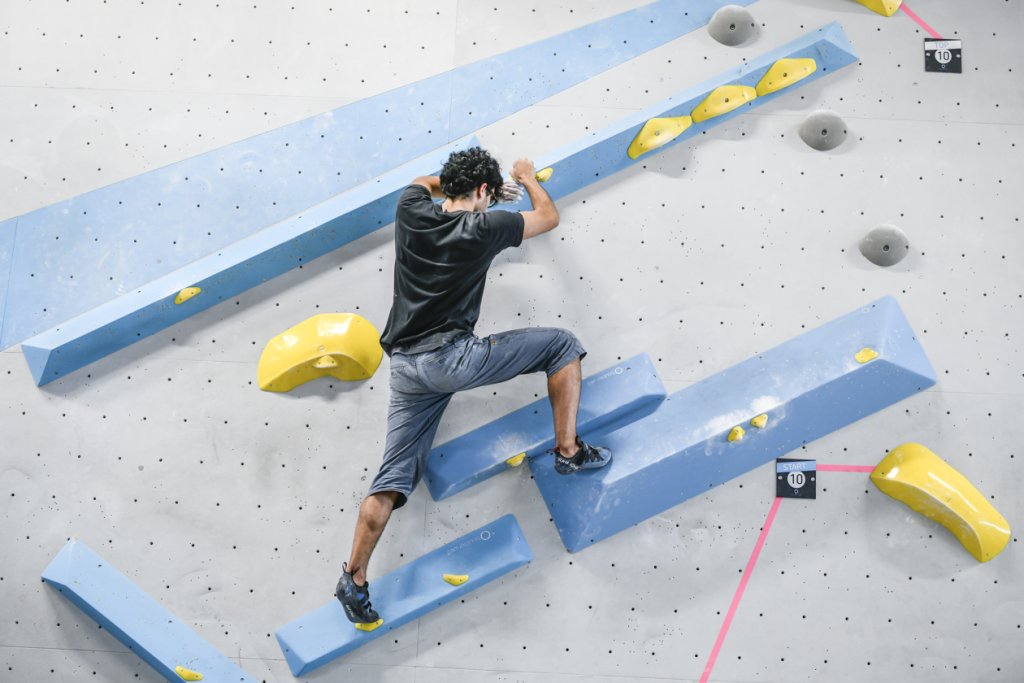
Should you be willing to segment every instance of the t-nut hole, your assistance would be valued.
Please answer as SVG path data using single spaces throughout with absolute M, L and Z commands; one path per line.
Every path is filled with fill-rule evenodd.
M 882 251 L 884 252 L 888 252 L 890 249 L 890 245 L 886 244 L 882 246 Z

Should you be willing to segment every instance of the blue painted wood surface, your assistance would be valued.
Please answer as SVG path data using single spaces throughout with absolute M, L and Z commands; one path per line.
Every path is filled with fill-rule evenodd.
M 611 447 L 614 459 L 608 467 L 565 476 L 557 474 L 550 459 L 530 460 L 531 471 L 567 550 L 576 552 L 810 442 L 936 384 L 935 371 L 895 299 L 888 296 L 670 395 L 655 412 L 622 428 L 594 436 L 593 442 Z M 861 365 L 854 357 L 864 346 L 875 350 L 880 356 Z M 736 425 L 746 430 L 743 440 L 728 442 L 727 436 Z M 754 428 L 749 420 L 761 414 L 769 415 L 765 429 Z
M 370 582 L 369 587 L 372 604 L 385 622 L 377 629 L 367 632 L 356 629 L 347 619 L 337 599 L 292 621 L 277 630 L 276 635 L 293 674 L 298 677 L 412 621 L 420 616 L 462 596 L 530 562 L 532 553 L 514 516 L 506 515 Z M 441 578 L 445 574 L 469 574 L 468 582 L 458 586 L 451 585 Z
M 451 151 L 475 145 L 476 138 L 472 137 L 426 155 L 237 242 L 71 319 L 24 342 L 22 350 L 37 385 L 46 384 L 259 284 L 393 222 L 398 196 L 414 177 L 438 173 Z M 201 287 L 201 293 L 181 304 L 174 303 L 179 290 L 191 286 Z
M 521 453 L 530 458 L 546 452 L 554 446 L 553 417 L 549 399 L 545 397 L 434 448 L 428 458 L 425 479 L 432 497 L 441 500 L 508 469 L 506 460 Z M 576 431 L 584 437 L 594 431 L 623 425 L 653 411 L 665 398 L 666 392 L 647 354 L 641 354 L 583 379 Z
M 256 683 L 256 681 L 117 570 L 106 562 L 80 540 L 69 540 L 42 573 L 42 578 L 167 679 L 179 683 L 183 680 L 174 672 L 179 665 L 202 674 L 204 683 Z
M 653 3 L 336 109 L 110 185 L 20 216 L 12 257 L 10 285 L 0 279 L 0 298 L 8 299 L 0 337 L 0 348 L 7 348 L 234 243 L 381 174 L 704 25 L 726 0 L 659 0 Z M 749 4 L 754 0 L 732 0 L 733 4 Z

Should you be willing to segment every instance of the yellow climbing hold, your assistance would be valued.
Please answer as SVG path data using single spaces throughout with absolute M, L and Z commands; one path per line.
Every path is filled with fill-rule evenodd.
M 186 681 L 198 681 L 203 679 L 203 674 L 193 671 L 182 666 L 178 665 L 175 669 L 176 674 L 182 679 Z
M 756 428 L 762 429 L 767 425 L 768 418 L 767 414 L 761 414 L 750 420 L 750 424 Z
M 729 442 L 741 441 L 745 434 L 745 430 L 740 426 L 735 426 L 730 432 L 727 438 Z
M 868 362 L 878 357 L 879 355 L 876 351 L 868 347 L 865 347 L 855 354 L 855 359 L 858 363 L 863 364 Z
M 553 175 L 554 169 L 551 167 L 547 167 L 537 172 L 535 175 L 536 180 L 542 183 L 547 181 Z
M 733 111 L 757 97 L 757 92 L 752 86 L 729 85 L 716 88 L 691 112 L 692 122 L 699 123 Z
M 518 467 L 522 465 L 524 461 L 526 456 L 526 452 L 523 452 L 506 460 L 506 464 L 510 467 Z
M 458 586 L 466 583 L 469 579 L 469 575 L 463 574 L 464 575 L 444 574 L 443 576 L 443 580 L 448 583 L 454 586 Z
M 366 623 L 354 623 L 356 629 L 366 632 L 369 632 L 374 630 L 384 623 L 384 620 L 381 618 L 374 622 Z
M 860 4 L 886 17 L 892 16 L 901 6 L 903 0 L 855 0 Z
M 967 479 L 925 446 L 915 443 L 906 443 L 895 448 L 878 465 L 869 477 L 881 491 L 947 528 L 978 561 L 986 562 L 1000 553 L 1009 542 L 1011 534 L 1009 523 Z
M 367 379 L 373 375 L 382 360 L 383 352 L 379 342 L 379 332 L 367 319 L 352 313 L 315 315 L 273 338 L 264 349 L 257 368 L 258 385 L 262 390 L 284 392 L 315 378 L 328 375 L 337 379 L 348 381 Z
M 693 119 L 689 116 L 653 118 L 646 122 L 631 143 L 627 151 L 628 156 L 632 159 L 637 159 L 642 155 L 666 145 L 687 130 L 693 124 Z
M 756 92 L 758 96 L 763 96 L 783 89 L 811 75 L 817 70 L 816 61 L 812 58 L 788 58 L 777 60 L 756 85 Z
M 198 287 L 193 286 L 191 287 L 187 287 L 179 291 L 174 300 L 175 305 L 179 305 L 199 294 L 202 290 Z

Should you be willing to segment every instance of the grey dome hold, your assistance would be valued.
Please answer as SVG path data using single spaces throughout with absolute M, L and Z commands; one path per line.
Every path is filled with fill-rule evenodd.
M 860 241 L 859 248 L 863 256 L 876 265 L 886 267 L 891 266 L 901 261 L 907 254 L 909 250 L 909 241 L 905 233 L 899 228 L 893 225 L 884 224 L 874 228 Z
M 847 135 L 847 127 L 845 122 L 837 113 L 827 110 L 820 110 L 810 114 L 802 123 L 799 129 L 799 135 L 806 144 L 819 151 L 827 151 L 838 147 L 845 139 Z
M 755 33 L 755 25 L 751 13 L 743 7 L 736 5 L 725 5 L 715 12 L 708 25 L 708 32 L 717 42 L 730 46 L 737 46 L 748 40 Z

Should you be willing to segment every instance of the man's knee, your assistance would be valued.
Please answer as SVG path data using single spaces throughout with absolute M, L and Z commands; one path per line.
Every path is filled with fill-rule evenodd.
M 565 329 L 556 328 L 550 347 L 550 361 L 546 373 L 551 376 L 571 363 L 580 359 L 587 354 L 582 344 L 575 334 Z

